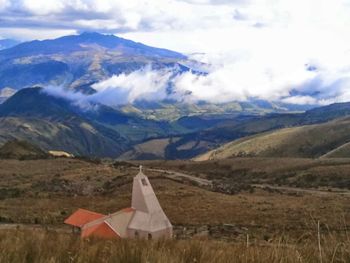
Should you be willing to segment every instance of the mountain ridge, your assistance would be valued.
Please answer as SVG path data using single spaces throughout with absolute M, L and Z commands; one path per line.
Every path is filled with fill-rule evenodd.
M 91 92 L 91 84 L 105 80 L 113 75 L 117 75 L 121 73 L 129 73 L 142 68 L 150 64 L 157 68 L 171 68 L 186 60 L 186 56 L 180 53 L 166 49 L 153 47 L 112 35 L 105 35 L 97 33 L 83 33 L 79 35 L 64 36 L 59 38 L 47 40 L 37 40 L 21 43 L 8 49 L 0 50 L 0 89 L 7 87 L 18 89 L 34 86 L 59 85 L 63 84 L 68 87 L 82 91 Z
M 346 158 L 350 157 L 350 116 L 340 118 L 323 123 L 280 129 L 242 138 L 228 143 L 216 149 L 195 158 L 198 161 L 232 158 L 237 157 L 274 157 L 305 158 Z

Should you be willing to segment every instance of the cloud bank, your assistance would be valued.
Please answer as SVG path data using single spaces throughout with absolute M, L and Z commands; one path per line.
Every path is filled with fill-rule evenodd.
M 256 98 L 275 100 L 298 104 L 323 104 L 350 100 L 349 84 L 350 68 L 350 36 L 348 32 L 350 25 L 350 2 L 346 0 L 311 0 L 301 1 L 279 0 L 130 0 L 126 1 L 106 0 L 0 0 L 0 37 L 13 37 L 22 39 L 55 37 L 87 30 L 116 34 L 154 46 L 163 47 L 193 55 L 193 57 L 211 65 L 210 73 L 206 76 L 185 73 L 175 79 L 171 78 L 167 72 L 158 72 L 147 69 L 127 75 L 115 76 L 96 85 L 98 92 L 95 96 L 110 104 L 134 101 L 138 98 L 159 99 L 169 96 L 167 89 L 169 81 L 175 90 L 172 96 L 178 99 L 183 98 L 183 94 L 191 93 L 190 98 L 194 100 L 203 99 L 218 102 Z
M 224 103 L 234 101 L 246 101 L 258 99 L 281 102 L 288 104 L 307 105 L 324 105 L 339 102 L 350 101 L 350 92 L 349 88 L 350 80 L 347 73 L 339 79 L 339 75 L 332 76 L 330 71 L 321 70 L 311 70 L 306 65 L 298 71 L 293 71 L 294 75 L 287 71 L 274 75 L 276 69 L 272 68 L 269 74 L 259 68 L 251 68 L 251 64 L 247 63 L 248 70 L 240 63 L 233 65 L 215 68 L 205 76 L 191 71 L 174 75 L 173 69 L 154 70 L 151 66 L 126 74 L 115 75 L 92 86 L 97 92 L 91 95 L 87 95 L 60 87 L 52 86 L 46 87 L 45 91 L 49 94 L 67 99 L 84 109 L 88 109 L 97 103 L 112 106 L 116 106 L 143 101 L 159 101 L 167 99 L 188 103 L 203 101 L 215 103 Z M 254 72 L 254 78 L 249 79 L 245 72 Z M 259 84 L 259 89 L 254 88 Z

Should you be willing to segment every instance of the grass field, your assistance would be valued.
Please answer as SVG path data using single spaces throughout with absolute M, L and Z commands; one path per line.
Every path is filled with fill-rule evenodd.
M 324 156 L 328 157 L 345 158 L 349 158 L 350 155 L 348 143 L 350 138 L 349 133 L 349 118 L 346 117 L 325 123 L 289 128 L 280 129 L 238 139 L 224 145 L 214 150 L 199 156 L 197 160 L 220 159 L 243 156 L 258 157 L 288 157 L 311 158 L 316 158 Z
M 321 236 L 323 262 L 336 262 L 349 262 L 349 240 L 348 233 L 350 218 L 350 198 L 346 184 L 349 180 L 350 160 L 345 159 L 323 160 L 299 159 L 260 159 L 249 158 L 218 161 L 199 162 L 183 161 L 161 161 L 143 162 L 145 172 L 149 177 L 162 206 L 174 226 L 176 240 L 164 242 L 122 241 L 81 241 L 70 233 L 70 229 L 62 224 L 64 219 L 77 208 L 84 208 L 107 214 L 129 206 L 131 199 L 131 181 L 138 169 L 135 163 L 90 162 L 74 159 L 25 160 L 0 160 L 0 203 L 0 246 L 9 252 L 0 255 L 0 262 L 91 262 L 99 256 L 106 262 L 165 262 L 210 262 L 214 258 L 218 258 L 218 262 L 231 262 L 232 257 L 238 262 L 320 262 L 318 242 L 318 232 Z M 187 180 L 174 180 L 167 178 L 162 170 L 174 170 L 213 181 L 215 185 L 231 186 L 236 190 L 226 194 L 224 188 L 209 189 Z M 256 187 L 257 184 L 268 184 L 270 187 Z M 69 261 L 67 254 L 69 250 L 73 259 Z M 161 169 L 157 171 L 147 169 L 151 167 Z M 342 181 L 343 188 L 335 187 Z M 293 191 L 302 187 L 305 191 Z M 58 248 L 52 249 L 55 243 Z
M 275 263 L 280 262 L 296 263 L 303 262 L 350 262 L 350 245 L 348 235 L 342 238 L 316 233 L 314 240 L 306 244 L 290 243 L 282 237 L 278 241 L 266 244 L 242 243 L 232 243 L 202 239 L 188 240 L 149 241 L 137 240 L 80 240 L 77 236 L 49 231 L 28 231 L 15 230 L 0 232 L 0 262 L 33 262 L 38 263 L 55 262 L 118 262 L 122 263 L 153 262 L 187 262 L 238 262 L 250 262 L 254 263 L 263 262 Z

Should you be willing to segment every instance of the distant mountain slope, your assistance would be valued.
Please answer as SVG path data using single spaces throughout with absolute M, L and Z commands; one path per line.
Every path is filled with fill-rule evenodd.
M 104 105 L 94 104 L 87 104 L 82 108 L 74 102 L 48 94 L 43 88 L 38 87 L 34 88 L 26 88 L 21 90 L 0 105 L 0 144 L 11 139 L 20 139 L 35 143 L 47 151 L 52 150 L 61 150 L 70 152 L 76 155 L 87 155 L 103 157 L 116 157 L 128 150 L 133 144 L 142 142 L 151 138 L 164 137 L 172 135 L 181 134 L 203 128 L 205 125 L 197 128 L 193 127 L 186 127 L 185 122 L 181 125 L 179 122 L 171 123 L 164 121 L 146 120 L 134 115 L 124 113 L 116 109 Z
M 275 131 L 244 138 L 236 140 L 208 153 L 197 158 L 197 160 L 216 159 L 222 159 L 234 157 L 243 157 L 247 156 L 252 157 L 305 157 L 309 158 L 328 157 L 350 157 L 349 145 L 350 139 L 350 117 L 344 118 L 325 123 L 291 128 L 287 128 Z
M 8 58 L 17 57 L 15 58 L 40 55 L 64 54 L 69 54 L 73 52 L 95 49 L 108 49 L 121 52 L 119 54 L 139 55 L 151 57 L 168 58 L 183 59 L 187 57 L 179 53 L 165 49 L 152 47 L 139 43 L 112 35 L 106 35 L 93 32 L 85 32 L 79 35 L 72 35 L 50 40 L 41 40 L 43 41 L 36 40 L 20 44 L 13 48 L 0 52 L 0 57 L 10 59 Z
M 308 125 L 322 123 L 346 116 L 350 115 L 350 103 L 339 103 L 306 111 L 305 113 L 293 114 L 269 114 L 264 116 L 244 115 L 233 116 L 225 121 L 219 122 L 209 128 L 204 129 L 194 132 L 178 136 L 176 141 L 168 141 L 169 143 L 163 147 L 164 154 L 158 155 L 159 159 L 171 159 L 184 159 L 193 158 L 199 155 L 204 154 L 229 142 L 245 137 L 272 131 L 280 129 Z M 129 158 L 139 159 L 144 156 L 148 156 L 148 152 L 144 150 L 148 148 L 136 146 L 128 152 Z M 202 123 L 197 120 L 193 120 L 190 118 L 185 123 L 185 119 L 181 121 L 183 125 L 187 123 L 190 125 L 193 122 Z M 149 143 L 152 144 L 151 140 Z
M 283 113 L 302 112 L 315 107 L 310 105 L 305 105 L 297 107 L 279 102 L 271 102 L 265 101 L 264 103 L 255 100 L 243 102 L 235 101 L 225 103 L 197 102 L 193 102 L 189 103 L 180 101 L 173 101 L 165 100 L 163 101 L 155 101 L 151 102 L 143 101 L 137 101 L 133 104 L 123 105 L 119 108 L 124 112 L 132 112 L 143 118 L 161 120 L 173 121 L 184 117 L 201 116 L 206 115 L 222 118 L 220 115 L 228 116 L 233 114 L 237 115 L 239 114 L 264 115 L 272 113 Z
M 19 41 L 11 39 L 0 39 L 0 50 L 1 50 L 5 49 L 10 48 L 20 43 Z
M 123 137 L 116 131 L 81 116 L 69 102 L 63 99 L 50 96 L 42 92 L 41 88 L 30 88 L 21 90 L 0 105 L 0 143 L 4 143 L 9 140 L 14 139 L 26 140 L 35 144 L 46 150 L 62 150 L 70 152 L 76 155 L 107 156 L 115 157 L 129 148 L 129 141 Z
M 82 108 L 71 101 L 50 95 L 41 88 L 27 88 L 19 91 L 0 105 L 0 144 L 12 139 L 26 140 L 37 145 L 46 151 L 53 150 L 60 150 L 69 152 L 75 155 L 86 155 L 104 157 L 120 157 L 126 159 L 189 159 L 217 148 L 228 142 L 241 138 L 280 129 L 321 123 L 349 115 L 350 103 L 336 104 L 297 114 L 287 114 L 249 115 L 235 113 L 227 114 L 192 116 L 185 117 L 172 121 L 159 121 L 143 119 L 132 113 L 127 114 L 119 110 L 104 105 L 94 104 L 86 105 Z M 305 156 L 321 156 L 340 146 L 338 151 L 334 153 L 339 155 L 346 147 L 342 148 L 341 140 L 346 138 L 341 137 L 333 148 L 326 146 L 323 151 L 312 152 L 316 149 L 305 153 Z M 280 137 L 283 142 L 290 132 L 284 132 L 272 140 L 277 142 Z M 281 155 L 286 154 L 279 150 L 274 146 Z M 297 129 L 292 128 L 293 135 Z
M 120 160 L 154 160 L 167 159 L 166 152 L 166 147 L 170 144 L 175 140 L 175 142 L 177 138 L 165 138 L 163 139 L 154 139 L 138 144 L 135 146 L 130 150 L 124 153 L 120 156 L 117 158 Z
M 176 67 L 180 70 L 190 70 L 186 67 L 181 65 L 179 61 L 186 60 L 186 56 L 174 51 L 159 48 L 155 48 L 111 35 L 105 35 L 97 33 L 84 33 L 80 35 L 67 36 L 51 40 L 25 42 L 8 49 L 0 50 L 0 88 L 9 87 L 17 89 L 37 85 L 41 86 L 51 84 L 55 85 L 62 84 L 82 91 L 91 92 L 91 84 L 95 83 L 110 77 L 114 74 L 127 73 L 140 69 L 146 65 L 151 64 L 157 68 L 171 68 Z
M 7 142 L 1 147 L 0 148 L 0 158 L 11 159 L 45 159 L 49 157 L 49 154 L 38 147 L 25 141 L 13 140 Z

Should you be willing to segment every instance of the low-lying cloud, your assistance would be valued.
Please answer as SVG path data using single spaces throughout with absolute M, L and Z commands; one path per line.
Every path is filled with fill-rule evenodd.
M 212 64 L 208 74 L 201 74 L 191 71 L 175 74 L 171 68 L 156 70 L 149 66 L 128 74 L 115 75 L 92 86 L 97 92 L 88 96 L 78 92 L 69 91 L 62 87 L 47 87 L 46 91 L 53 95 L 63 97 L 84 108 L 90 107 L 90 104 L 100 103 L 111 106 L 123 105 L 140 101 L 161 101 L 165 99 L 191 103 L 201 101 L 216 103 L 222 103 L 234 101 L 246 101 L 254 99 L 260 99 L 270 101 L 275 101 L 289 104 L 308 105 L 324 105 L 337 102 L 350 101 L 350 93 L 348 89 L 350 82 L 350 71 L 345 69 L 341 74 L 332 72 L 332 68 L 326 68 L 320 64 L 311 66 L 308 64 L 294 65 L 295 67 L 280 68 L 273 65 L 267 68 L 265 64 L 260 65 L 246 60 L 242 61 L 233 59 L 230 64 Z

